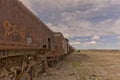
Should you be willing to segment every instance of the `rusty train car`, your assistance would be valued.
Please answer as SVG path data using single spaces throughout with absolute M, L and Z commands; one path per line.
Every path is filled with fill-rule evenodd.
M 52 31 L 40 20 L 27 8 L 18 0 L 0 0 L 0 80 L 36 80 L 37 77 L 43 72 L 47 70 L 49 64 L 52 65 L 61 60 L 64 56 L 68 54 L 72 51 L 72 47 L 69 44 L 67 38 L 66 40 L 60 32 L 56 33 Z
M 68 39 L 64 38 L 64 37 L 61 32 L 53 32 L 54 36 L 55 44 L 55 48 L 51 50 L 51 51 L 46 53 L 45 55 L 47 59 L 48 65 L 49 63 L 51 67 L 52 64 L 52 66 L 57 62 L 58 62 L 64 58 L 67 54 L 73 52 L 72 49 L 72 48 L 69 44 L 69 43 Z

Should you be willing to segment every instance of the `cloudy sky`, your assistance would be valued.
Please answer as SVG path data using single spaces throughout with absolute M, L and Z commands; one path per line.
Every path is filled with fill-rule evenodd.
M 67 37 L 70 41 L 70 44 L 76 48 L 77 49 L 120 49 L 120 0 L 21 0 L 23 3 L 24 4 L 37 16 L 52 30 L 56 32 L 62 32 L 66 38 Z

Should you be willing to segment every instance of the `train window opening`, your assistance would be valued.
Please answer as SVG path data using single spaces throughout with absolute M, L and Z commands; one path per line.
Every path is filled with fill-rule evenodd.
M 44 45 L 43 44 L 43 48 L 46 48 L 48 46 Z
M 52 39 L 48 38 L 48 49 L 51 49 L 51 40 Z
M 57 46 L 54 47 L 57 48 Z
M 21 72 L 21 70 L 17 70 L 17 74 L 18 76 Z

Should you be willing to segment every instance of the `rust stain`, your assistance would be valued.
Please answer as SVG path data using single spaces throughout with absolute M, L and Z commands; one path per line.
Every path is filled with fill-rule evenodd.
M 4 32 L 5 37 L 9 37 L 11 35 L 16 33 L 20 35 L 24 40 L 25 38 L 25 28 L 20 29 L 19 30 L 17 25 L 11 25 L 11 23 L 7 20 L 6 19 L 3 23 L 3 26 L 5 30 L 5 34 Z

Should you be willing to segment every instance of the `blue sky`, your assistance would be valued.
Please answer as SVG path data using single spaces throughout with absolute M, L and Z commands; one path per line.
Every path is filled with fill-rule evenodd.
M 120 0 L 19 0 L 21 1 L 37 16 L 52 30 L 56 32 L 61 32 L 65 35 L 64 36 L 70 40 L 70 44 L 76 48 L 77 49 L 120 49 Z

